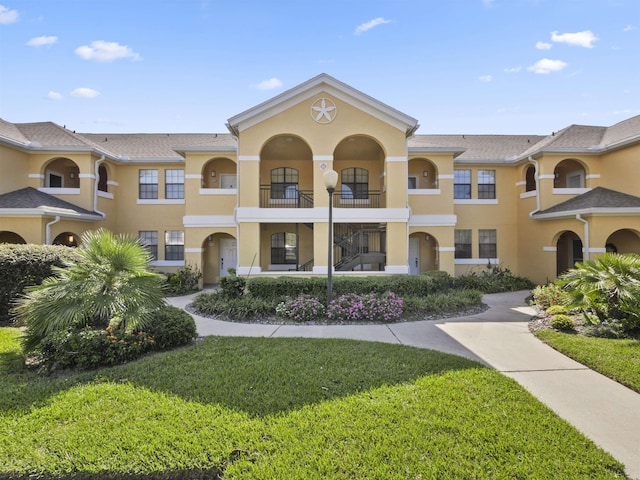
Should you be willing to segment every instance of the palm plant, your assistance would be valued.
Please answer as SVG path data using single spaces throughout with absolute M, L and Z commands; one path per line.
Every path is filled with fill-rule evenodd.
M 573 307 L 582 309 L 587 319 L 592 319 L 599 323 L 609 320 L 623 320 L 627 325 L 627 329 L 637 328 L 640 324 L 640 255 L 630 254 L 605 253 L 595 259 L 576 264 L 576 267 L 563 274 L 556 282 L 571 294 L 573 301 Z
M 116 235 L 105 229 L 87 232 L 83 235 L 81 245 L 78 250 L 81 260 L 64 268 L 54 268 L 54 276 L 48 278 L 40 285 L 29 287 L 23 297 L 19 299 L 14 309 L 18 322 L 26 327 L 23 342 L 26 351 L 33 351 L 45 337 L 51 333 L 73 327 L 83 327 L 104 328 L 108 326 L 115 329 L 144 328 L 151 321 L 153 312 L 163 304 L 162 284 L 164 277 L 148 271 L 151 256 L 136 237 Z

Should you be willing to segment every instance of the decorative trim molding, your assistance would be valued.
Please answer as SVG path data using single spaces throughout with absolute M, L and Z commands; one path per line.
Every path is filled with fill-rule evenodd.
M 43 179 L 45 178 L 44 174 L 30 174 L 32 173 L 28 174 L 28 178 Z
M 202 174 L 185 174 L 184 177 L 186 179 L 193 179 L 202 180 L 203 178 Z
M 592 247 L 590 248 L 589 249 L 589 253 L 606 253 L 606 246 L 605 248 L 597 247 Z
M 408 194 L 411 195 L 439 195 L 441 194 L 441 190 L 439 189 L 408 189 Z
M 580 195 L 588 192 L 591 191 L 591 188 L 553 188 L 552 193 L 555 195 Z
M 189 248 L 185 248 L 184 251 L 186 253 L 202 253 L 206 250 L 203 248 L 195 248 L 187 247 Z
M 599 174 L 590 174 L 585 176 L 586 179 L 600 179 L 601 177 L 601 175 Z
M 183 217 L 183 224 L 185 228 L 210 227 L 237 227 L 237 223 L 235 219 L 232 215 L 187 215 Z
M 463 205 L 496 205 L 499 203 L 497 199 L 454 199 L 454 204 Z
M 520 194 L 520 199 L 527 198 L 535 197 L 537 192 L 537 191 L 533 190 L 535 191 L 524 192 Z
M 112 181 L 108 180 L 107 183 L 107 185 L 118 186 L 119 186 L 119 183 L 115 181 Z
M 232 189 L 216 188 L 200 188 L 199 190 L 199 194 L 202 195 L 237 195 L 237 191 L 238 192 L 236 188 Z
M 38 191 L 52 195 L 80 195 L 80 188 L 65 188 L 43 187 L 39 187 Z
M 455 252 L 455 247 L 439 247 L 436 249 L 440 252 Z
M 553 246 L 543 246 L 543 251 L 546 252 L 557 252 L 557 247 Z
M 182 199 L 137 199 L 136 203 L 139 205 L 184 205 L 186 200 Z
M 333 155 L 313 155 L 312 159 L 314 160 L 312 161 L 333 161 L 334 158 Z
M 388 156 L 385 158 L 385 162 L 406 162 L 408 161 L 408 157 L 406 156 Z
M 97 192 L 97 196 L 102 198 L 113 199 L 114 199 L 114 194 L 109 192 L 106 192 L 98 190 Z
M 548 179 L 555 179 L 555 174 L 541 174 L 543 175 L 539 175 L 538 178 L 539 180 Z
M 238 161 L 260 161 L 260 156 L 256 155 L 239 155 L 238 157 Z
M 519 181 L 515 183 L 516 188 L 517 187 L 522 186 L 526 186 L 527 181 Z
M 408 224 L 409 226 L 422 227 L 445 226 L 456 226 L 457 220 L 457 215 L 411 215 Z
M 438 180 L 442 180 L 443 179 L 448 180 L 452 180 L 454 179 L 454 175 L 452 174 L 441 174 L 437 176 Z
M 491 265 L 495 265 L 500 264 L 499 258 L 467 258 L 463 259 L 454 259 L 454 265 L 487 265 L 490 261 Z
M 87 178 L 94 179 L 96 178 L 94 174 L 79 173 L 78 178 Z

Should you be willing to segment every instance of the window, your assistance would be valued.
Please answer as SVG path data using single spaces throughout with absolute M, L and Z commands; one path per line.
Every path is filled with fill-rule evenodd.
M 496 199 L 495 170 L 478 170 L 478 199 Z
M 411 177 L 408 177 L 408 189 L 416 189 L 418 188 L 417 184 L 418 185 L 417 177 L 413 176 L 409 176 Z
M 471 230 L 455 230 L 454 233 L 455 258 L 472 258 L 472 237 Z
M 184 260 L 184 231 L 165 231 L 165 260 Z
M 471 199 L 471 170 L 454 170 L 454 199 Z
M 282 232 L 271 235 L 271 264 L 290 264 L 297 265 L 297 239 L 295 233 Z
M 98 181 L 98 190 L 103 192 L 107 192 L 108 190 L 108 179 L 107 170 L 105 166 L 104 165 L 100 165 L 98 171 L 99 176 Z
M 497 258 L 497 252 L 496 229 L 481 229 L 478 231 L 479 245 L 479 258 Z
M 158 171 L 154 169 L 141 169 L 139 172 L 139 199 L 158 199 Z
M 165 199 L 184 199 L 184 170 L 180 169 L 166 169 L 165 172 Z
M 525 192 L 534 191 L 537 189 L 535 177 L 535 167 L 533 166 L 529 166 L 526 171 L 525 182 L 526 180 L 526 185 Z
M 368 199 L 368 170 L 360 168 L 348 168 L 341 171 L 341 189 L 341 197 L 344 199 Z
M 271 199 L 298 199 L 298 170 L 293 168 L 286 167 L 282 167 L 271 170 Z
M 152 257 L 153 261 L 158 260 L 158 231 L 139 231 L 139 237 L 142 243 Z

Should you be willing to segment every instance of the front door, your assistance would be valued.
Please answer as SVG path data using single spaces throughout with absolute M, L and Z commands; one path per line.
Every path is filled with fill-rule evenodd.
M 409 237 L 409 273 L 412 275 L 416 275 L 420 273 L 420 258 L 419 237 Z
M 236 269 L 237 265 L 237 242 L 235 239 L 227 238 L 220 239 L 220 256 L 219 261 L 220 269 L 219 276 L 222 277 L 229 276 L 228 268 Z

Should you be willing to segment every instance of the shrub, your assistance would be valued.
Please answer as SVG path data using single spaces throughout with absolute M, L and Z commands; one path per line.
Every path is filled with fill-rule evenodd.
M 288 298 L 284 301 L 279 303 L 276 307 L 276 314 L 281 317 L 291 319 L 297 322 L 306 322 L 315 320 L 326 315 L 326 306 L 315 297 L 308 295 L 301 295 L 295 298 Z
M 188 265 L 186 265 L 175 272 L 166 274 L 167 279 L 163 287 L 165 293 L 170 296 L 186 295 L 195 292 L 199 291 L 199 281 L 202 277 L 202 272 L 195 267 Z
M 533 290 L 533 304 L 542 311 L 546 311 L 550 306 L 557 305 L 568 306 L 571 301 L 571 296 L 557 285 L 552 283 L 542 286 L 536 286 Z
M 516 276 L 507 268 L 497 266 L 493 266 L 489 269 L 481 272 L 472 272 L 468 274 L 457 277 L 455 281 L 455 288 L 462 289 L 478 290 L 484 293 L 497 293 L 532 289 L 534 285 L 530 280 L 524 277 Z
M 564 314 L 568 314 L 568 310 L 565 306 L 561 305 L 551 305 L 550 307 L 546 309 L 545 313 L 548 315 Z
M 49 245 L 24 245 L 0 244 L 0 272 L 2 272 L 2 279 L 0 283 L 0 325 L 7 324 L 12 320 L 11 308 L 15 301 L 22 293 L 25 287 L 41 284 L 43 280 L 51 276 L 53 272 L 51 267 L 64 267 L 79 260 L 76 250 L 70 247 Z
M 414 296 L 410 297 L 404 297 L 404 306 L 405 314 L 410 316 L 417 317 L 428 315 L 440 315 L 444 313 L 452 313 L 482 305 L 482 292 L 475 290 L 452 290 L 446 293 L 439 293 L 421 297 Z
M 154 350 L 163 350 L 183 345 L 189 344 L 197 335 L 196 326 L 193 317 L 186 312 L 178 308 L 167 305 L 159 309 L 152 320 L 147 327 L 144 333 L 152 337 L 154 341 Z
M 332 301 L 327 310 L 327 318 L 345 322 L 394 322 L 401 318 L 403 311 L 403 299 L 391 291 L 381 295 L 375 294 L 369 294 L 363 295 L 355 294 L 348 294 L 340 296 L 337 300 Z
M 563 314 L 556 314 L 552 315 L 549 321 L 552 327 L 558 330 L 573 330 L 575 327 L 575 322 L 572 318 L 567 315 Z
M 223 295 L 230 299 L 234 298 L 238 298 L 242 297 L 245 293 L 246 289 L 246 279 L 232 275 L 230 276 L 222 277 L 220 280 L 220 286 L 221 286 Z
M 275 309 L 280 300 L 276 299 L 265 300 L 248 295 L 238 298 L 229 298 L 222 290 L 217 292 L 203 293 L 197 296 L 194 300 L 193 305 L 196 311 L 202 315 L 217 316 L 231 320 L 245 320 L 263 317 L 271 317 L 275 315 Z

